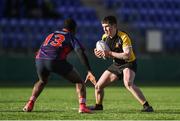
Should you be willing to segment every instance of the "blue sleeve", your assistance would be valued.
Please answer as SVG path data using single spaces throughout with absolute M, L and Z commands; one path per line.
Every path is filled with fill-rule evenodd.
M 84 66 L 85 64 L 85 66 L 87 69 L 87 70 L 91 71 L 91 68 L 87 57 L 84 51 L 85 49 L 84 48 L 77 38 L 74 37 L 72 41 L 72 45 L 81 62 Z
M 82 49 L 84 52 L 85 49 L 78 39 L 74 37 L 73 36 L 72 45 L 75 51 L 77 49 Z

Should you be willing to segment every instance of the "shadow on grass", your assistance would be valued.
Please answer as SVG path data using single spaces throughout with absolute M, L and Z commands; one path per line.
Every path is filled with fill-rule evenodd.
M 13 112 L 24 113 L 28 113 L 26 114 L 30 113 L 28 114 L 41 113 L 51 113 L 52 111 L 52 113 L 56 112 L 57 113 L 62 113 L 67 111 L 61 110 L 37 110 L 30 112 L 25 112 L 21 110 L 0 110 L 0 112 L 5 112 L 9 113 Z
M 97 111 L 93 111 L 96 113 L 104 113 L 115 114 L 113 113 L 122 114 L 130 114 L 141 113 L 140 110 L 131 110 L 133 109 L 130 110 L 126 109 L 128 110 L 118 109 L 120 110 L 115 109 L 117 110 L 113 109 L 104 109 L 106 110 L 101 111 L 103 110 Z
M 106 110 L 106 109 L 102 111 L 93 111 L 96 113 L 107 113 L 112 114 L 110 113 L 114 114 L 112 113 L 126 114 L 135 114 L 139 113 L 144 114 L 180 114 L 180 109 L 168 109 L 162 110 L 164 109 L 160 110 L 156 110 L 155 108 L 154 112 L 141 112 L 140 110 L 132 109 L 130 110 L 126 109 L 128 110 L 121 109 L 117 110 L 111 109 Z
M 162 109 L 158 110 L 155 110 L 155 113 L 158 114 L 180 114 L 180 109 L 170 109 L 162 110 L 164 109 L 160 110 Z

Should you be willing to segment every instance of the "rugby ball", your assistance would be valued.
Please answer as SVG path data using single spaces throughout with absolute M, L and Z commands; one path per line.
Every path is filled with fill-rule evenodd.
M 96 46 L 97 52 L 98 50 L 105 51 L 103 50 L 109 51 L 110 49 L 108 45 L 107 45 L 105 41 L 101 40 L 100 40 L 96 42 Z M 101 58 L 105 59 L 107 58 L 103 57 Z
M 96 48 L 97 50 L 101 50 L 104 51 L 105 50 L 109 51 L 110 50 L 108 46 L 105 41 L 101 40 L 100 40 L 96 42 Z

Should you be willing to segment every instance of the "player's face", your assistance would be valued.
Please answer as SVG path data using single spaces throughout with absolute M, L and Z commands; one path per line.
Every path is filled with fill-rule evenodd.
M 112 37 L 116 34 L 116 29 L 117 29 L 115 25 L 111 25 L 106 23 L 103 23 L 102 26 L 104 31 L 107 36 Z

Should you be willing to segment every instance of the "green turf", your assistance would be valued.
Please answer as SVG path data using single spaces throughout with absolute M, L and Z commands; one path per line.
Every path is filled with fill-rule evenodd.
M 163 120 L 180 120 L 180 87 L 143 87 L 141 88 L 144 93 L 149 101 L 153 106 L 156 112 L 150 113 L 144 113 L 140 112 L 141 106 L 132 96 L 125 88 L 119 87 L 109 87 L 105 89 L 104 111 L 97 111 L 92 114 L 80 114 L 77 112 L 78 108 L 77 95 L 76 97 L 75 88 L 71 87 L 46 87 L 42 94 L 40 96 L 37 101 L 33 112 L 27 113 L 22 111 L 23 106 L 29 97 L 31 93 L 31 88 L 10 88 L 0 87 L 0 120 L 34 120 L 36 119 L 41 120 L 127 120 L 125 119 L 132 120 Z M 87 87 L 87 104 L 94 104 L 95 101 L 94 96 L 94 92 L 93 88 Z

